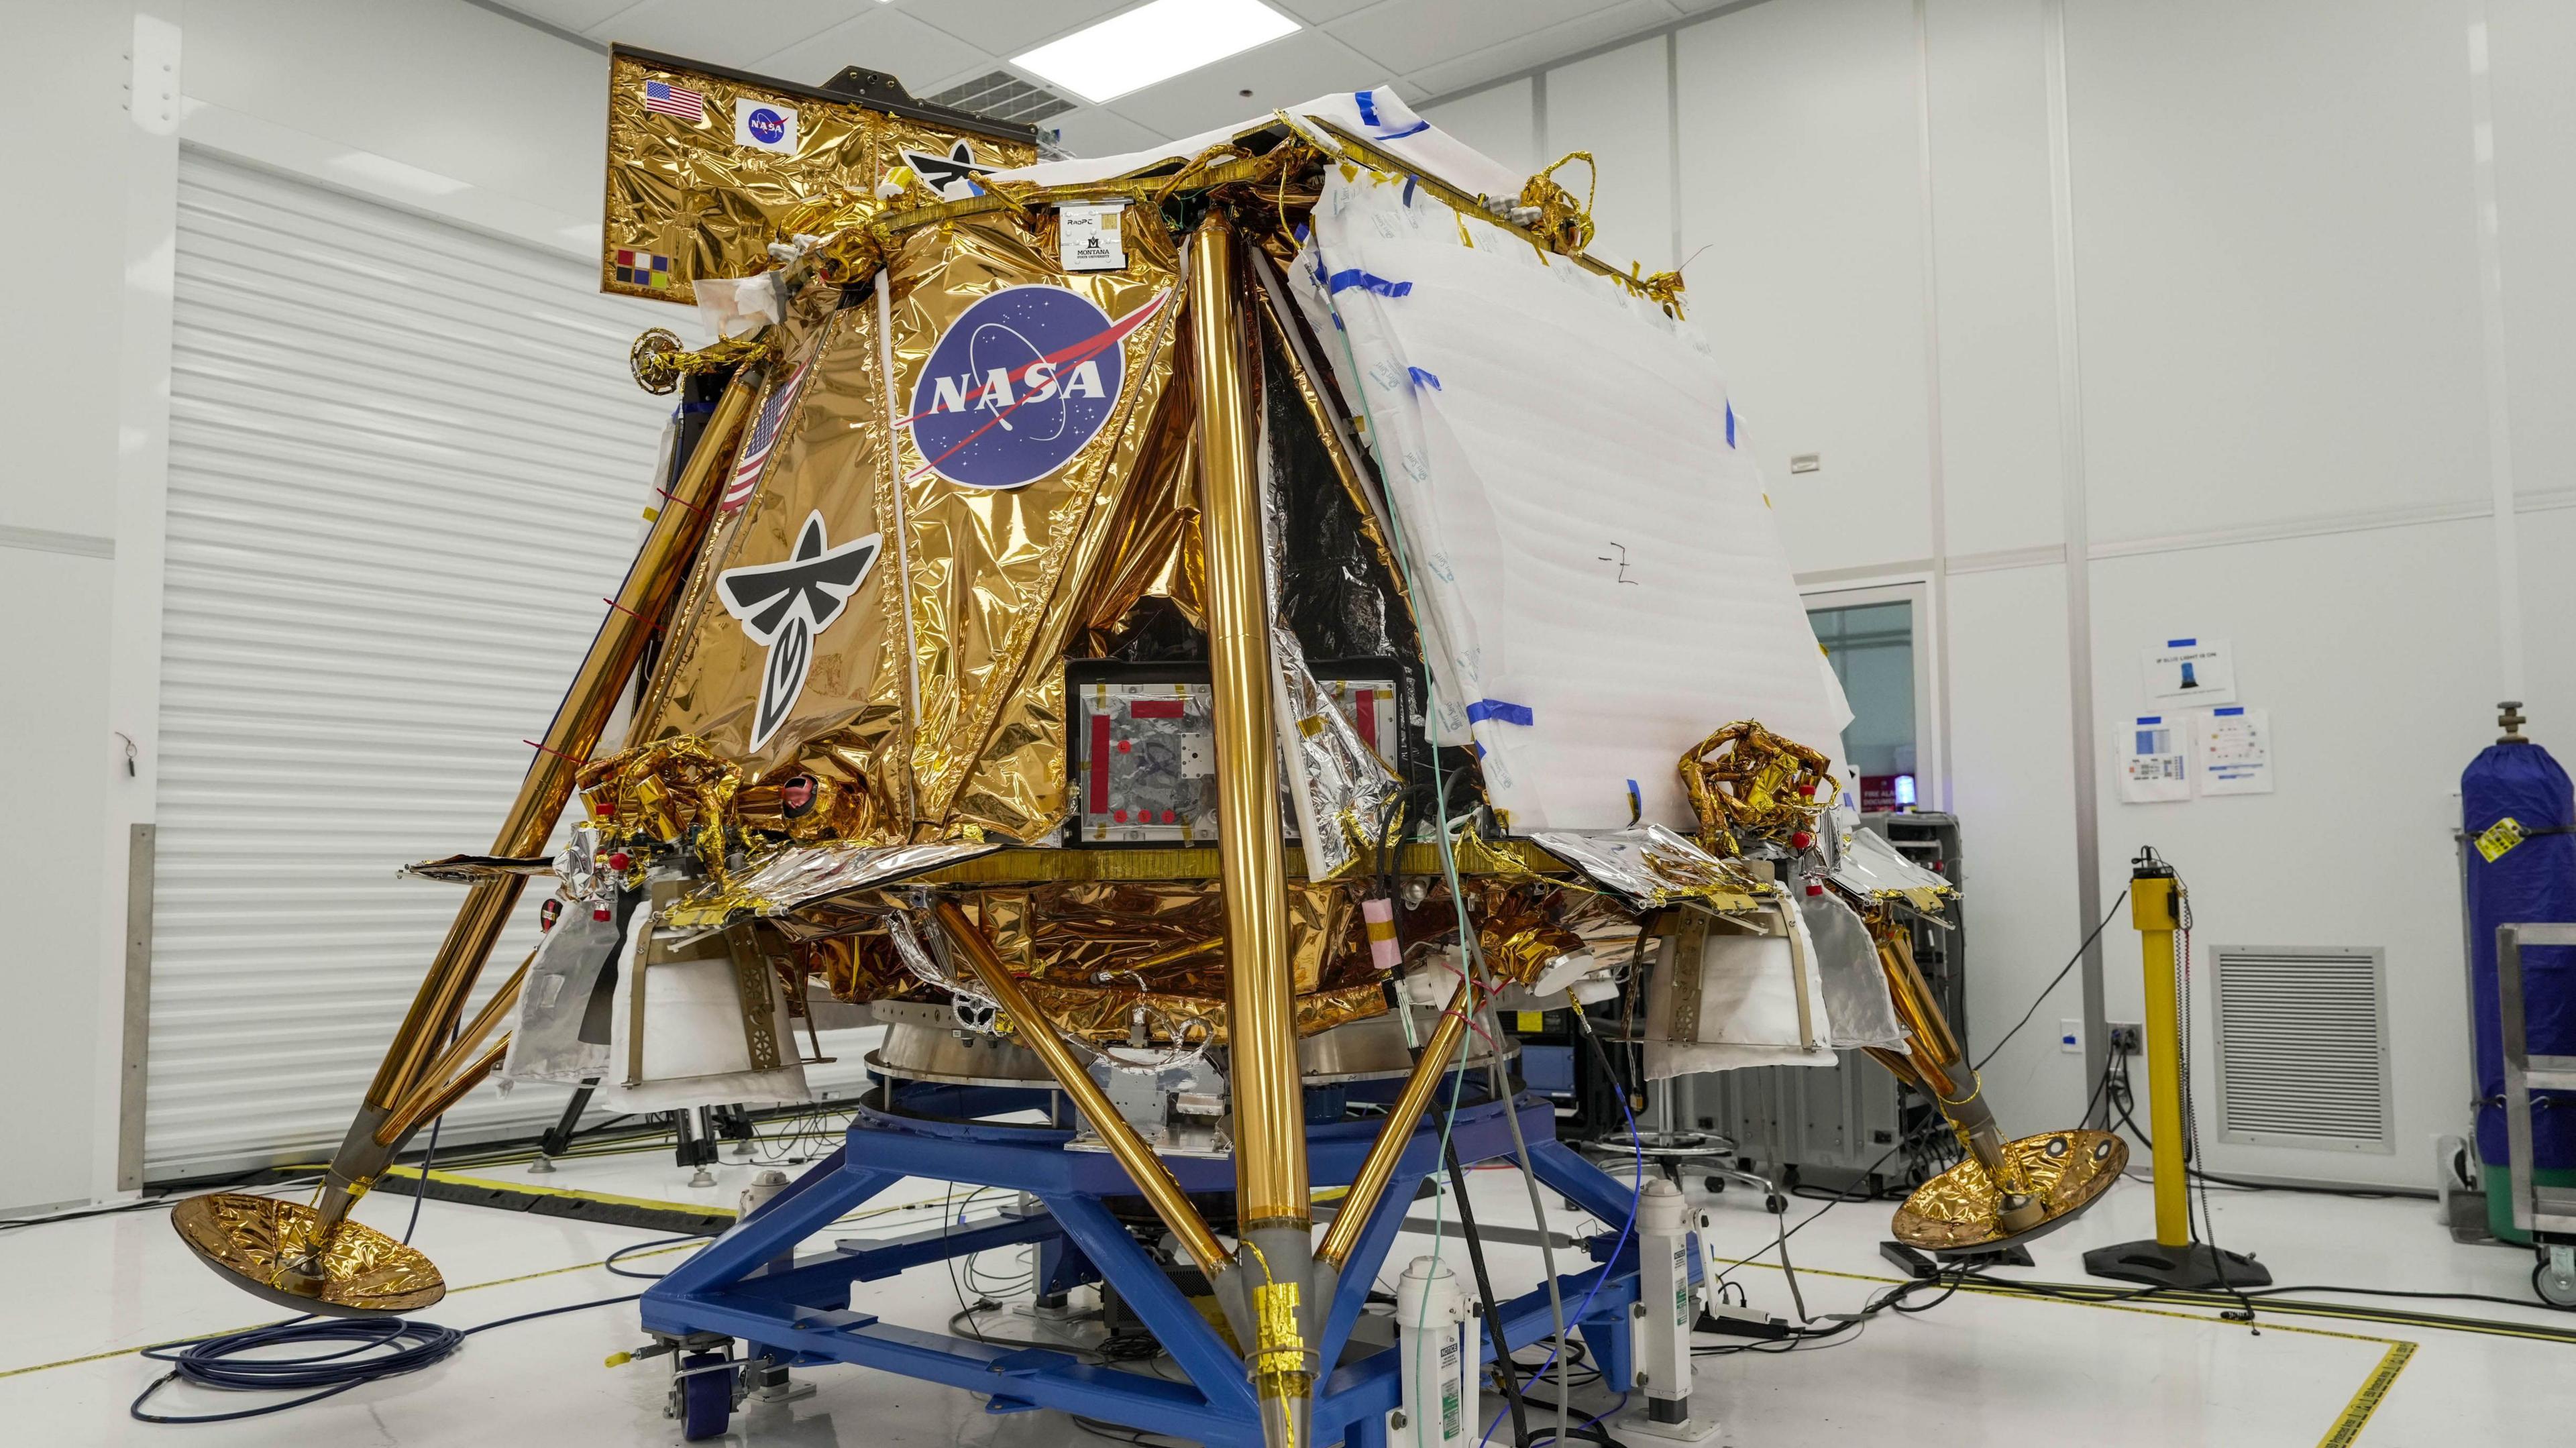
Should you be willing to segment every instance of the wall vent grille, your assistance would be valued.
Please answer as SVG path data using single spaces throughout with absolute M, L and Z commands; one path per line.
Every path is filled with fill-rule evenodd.
M 968 111 L 995 120 L 1032 125 L 1075 108 L 1075 102 L 1005 71 L 997 70 L 926 98 L 931 103 Z
M 2384 952 L 2377 948 L 2216 946 L 2212 950 L 2219 1135 L 2226 1142 L 2394 1153 L 2384 983 Z

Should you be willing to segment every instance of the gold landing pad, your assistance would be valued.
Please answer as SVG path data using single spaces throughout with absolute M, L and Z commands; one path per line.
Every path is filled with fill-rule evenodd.
M 216 1193 L 186 1199 L 172 1210 L 173 1227 L 201 1260 L 269 1301 L 299 1310 L 333 1317 L 408 1313 L 437 1303 L 447 1291 L 442 1274 L 425 1254 L 356 1221 L 344 1221 L 332 1232 L 320 1255 L 322 1278 L 318 1294 L 293 1291 L 280 1261 L 301 1258 L 320 1229 L 319 1214 L 301 1203 L 253 1195 Z
M 2041 1223 L 2018 1233 L 2008 1231 L 1999 1223 L 2000 1193 L 1972 1157 L 1920 1186 L 1896 1211 L 1891 1228 L 1898 1241 L 1926 1252 L 1972 1250 L 2047 1233 L 2081 1213 L 2118 1179 L 2129 1159 L 2126 1144 L 2116 1134 L 2083 1129 L 2072 1129 L 2020 1138 L 2004 1148 L 2045 1212 Z

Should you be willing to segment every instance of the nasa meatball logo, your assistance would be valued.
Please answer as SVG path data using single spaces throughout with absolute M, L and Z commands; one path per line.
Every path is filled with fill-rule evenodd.
M 748 98 L 738 98 L 735 104 L 735 141 L 737 145 L 759 150 L 792 154 L 796 151 L 798 118 L 794 107 Z
M 974 302 L 939 336 L 917 379 L 906 425 L 925 463 L 914 474 L 930 473 L 967 487 L 1002 491 L 1026 486 L 1064 466 L 1103 429 L 1114 411 L 1126 380 L 1123 341 L 1162 307 L 1170 294 L 1162 292 L 1117 320 L 1080 292 L 1053 285 L 1024 285 L 1001 289 Z

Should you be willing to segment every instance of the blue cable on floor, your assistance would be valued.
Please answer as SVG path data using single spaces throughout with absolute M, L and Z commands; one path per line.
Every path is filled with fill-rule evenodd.
M 639 1300 L 641 1293 L 538 1310 L 460 1330 L 404 1318 L 329 1318 L 308 1316 L 206 1338 L 145 1348 L 141 1356 L 171 1365 L 171 1370 L 147 1385 L 128 1408 L 132 1419 L 155 1424 L 193 1424 L 235 1421 L 286 1411 L 374 1382 L 419 1371 L 452 1356 L 470 1336 L 515 1323 Z M 195 1415 L 162 1415 L 145 1412 L 146 1401 L 173 1380 L 222 1391 L 306 1392 L 303 1397 L 230 1412 Z M 286 1357 L 264 1355 L 274 1348 L 337 1345 L 333 1351 Z

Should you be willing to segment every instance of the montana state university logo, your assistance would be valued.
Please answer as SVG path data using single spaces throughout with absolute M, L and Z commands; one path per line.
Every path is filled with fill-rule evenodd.
M 1107 425 L 1124 387 L 1124 339 L 1156 313 L 1170 295 L 1164 291 L 1115 321 L 1087 296 L 1062 286 L 1032 284 L 1004 288 L 974 301 L 937 339 L 916 380 L 906 426 L 925 462 L 915 475 L 926 472 L 968 487 L 1001 490 L 1023 487 L 1061 468 Z
M 749 747 L 755 751 L 765 745 L 786 721 L 808 678 L 815 651 L 815 640 L 839 618 L 881 551 L 880 533 L 835 546 L 829 546 L 822 514 L 815 510 L 802 526 L 791 558 L 785 562 L 732 568 L 717 576 L 718 593 L 728 612 L 740 621 L 747 636 L 768 651 Z

